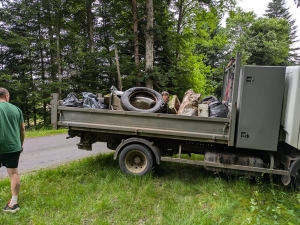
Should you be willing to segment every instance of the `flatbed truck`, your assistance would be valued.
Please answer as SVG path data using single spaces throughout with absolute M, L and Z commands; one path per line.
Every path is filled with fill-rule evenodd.
M 292 180 L 298 190 L 300 186 L 300 66 L 287 67 L 283 66 L 241 66 L 241 53 L 237 53 L 235 62 L 229 67 L 224 70 L 222 97 L 222 103 L 227 105 L 229 110 L 227 118 L 218 118 L 130 111 L 103 109 L 81 108 L 62 106 L 62 100 L 58 93 L 53 93 L 51 103 L 51 122 L 54 129 L 64 127 L 68 129 L 68 138 L 81 137 L 77 148 L 85 150 L 92 150 L 92 144 L 96 142 L 106 142 L 109 149 L 114 150 L 114 159 L 118 159 L 120 168 L 123 172 L 133 175 L 143 175 L 150 172 L 163 161 L 200 165 L 211 171 L 229 174 L 252 176 L 264 173 L 281 175 L 281 179 L 284 185 L 289 185 Z M 190 158 L 191 154 L 203 155 L 202 160 Z

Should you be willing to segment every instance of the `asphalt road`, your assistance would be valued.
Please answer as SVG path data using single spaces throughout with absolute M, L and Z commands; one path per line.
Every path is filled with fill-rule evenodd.
M 47 136 L 45 137 L 29 138 L 25 139 L 23 148 L 24 150 L 20 157 L 19 164 L 19 172 L 20 174 L 32 171 L 35 171 L 43 168 L 54 167 L 61 164 L 75 160 L 95 155 L 102 153 L 111 152 L 107 148 L 105 143 L 100 143 L 100 142 L 93 144 L 93 151 L 79 150 L 76 144 L 80 142 L 78 137 L 69 139 L 66 139 L 67 134 L 62 134 L 60 135 Z M 0 167 L 0 178 L 3 178 L 7 177 L 6 167 Z

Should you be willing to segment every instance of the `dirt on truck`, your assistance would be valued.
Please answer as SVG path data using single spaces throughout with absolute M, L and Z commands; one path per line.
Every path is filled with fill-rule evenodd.
M 114 150 L 114 159 L 118 159 L 120 168 L 123 172 L 133 175 L 143 175 L 151 172 L 154 166 L 158 166 L 163 161 L 201 165 L 206 169 L 215 172 L 222 172 L 228 174 L 253 176 L 264 173 L 281 175 L 283 184 L 288 186 L 292 181 L 296 188 L 300 189 L 300 104 L 300 70 L 300 66 L 287 67 L 281 66 L 257 66 L 241 65 L 241 54 L 238 53 L 235 60 L 224 71 L 222 95 L 220 101 L 212 96 L 208 99 L 194 100 L 189 109 L 198 108 L 198 112 L 187 110 L 188 114 L 179 114 L 177 109 L 175 114 L 167 114 L 159 113 L 159 109 L 163 103 L 159 93 L 151 89 L 141 87 L 131 88 L 122 93 L 112 92 L 106 100 L 108 106 L 100 108 L 84 108 L 63 106 L 63 101 L 57 92 L 52 94 L 51 109 L 51 122 L 54 129 L 67 126 L 69 138 L 80 136 L 79 149 L 92 150 L 92 144 L 96 142 L 106 142 L 108 148 Z M 213 111 L 216 107 L 228 109 L 224 117 L 224 111 L 219 118 Z M 187 159 L 192 153 L 202 155 L 203 160 Z M 146 98 L 148 107 L 139 108 L 135 103 L 141 101 L 145 102 Z

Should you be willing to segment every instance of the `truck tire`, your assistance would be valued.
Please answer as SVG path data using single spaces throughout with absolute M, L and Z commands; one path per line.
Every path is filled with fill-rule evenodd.
M 300 178 L 298 175 L 295 179 L 294 177 L 294 183 L 295 189 L 296 191 L 300 191 Z
M 154 162 L 153 155 L 151 151 L 146 147 L 140 144 L 133 144 L 126 146 L 121 152 L 119 156 L 119 165 L 121 170 L 126 173 L 130 175 L 141 176 L 146 174 L 152 171 Z
M 161 107 L 161 106 L 164 102 L 162 98 L 161 94 L 152 89 L 144 87 L 134 87 L 125 91 L 121 97 L 121 105 L 124 110 L 129 111 L 147 112 L 151 112 L 154 113 L 159 111 Z M 140 96 L 149 98 L 155 101 L 155 105 L 150 107 L 148 108 L 150 109 L 142 109 L 134 107 L 130 102 L 132 98 L 136 97 L 139 96 Z

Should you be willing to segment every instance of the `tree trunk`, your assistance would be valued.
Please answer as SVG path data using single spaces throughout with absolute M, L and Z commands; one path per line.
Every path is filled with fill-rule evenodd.
M 52 12 L 50 3 L 48 4 L 47 5 L 47 10 L 46 8 L 47 14 L 46 12 L 48 24 L 49 46 L 50 45 L 49 49 L 50 53 L 50 69 L 51 79 L 53 82 L 57 80 L 55 72 L 55 54 L 54 49 L 53 51 L 55 45 L 53 35 L 54 37 L 53 27 L 53 23 Z
M 57 72 L 57 76 L 59 88 L 59 94 L 61 94 L 61 85 L 62 77 L 61 64 L 61 60 L 60 41 L 61 23 L 61 18 L 63 17 L 62 10 L 60 10 L 62 6 L 63 5 L 59 2 L 58 1 L 55 5 L 55 28 L 56 44 L 55 42 L 56 48 L 56 58 Z M 46 111 L 46 109 L 43 110 Z
M 142 86 L 140 84 L 140 70 L 139 65 L 140 61 L 139 56 L 139 49 L 138 32 L 138 27 L 137 10 L 137 5 L 136 0 L 132 0 L 132 4 L 133 20 L 133 24 L 134 42 L 134 57 L 137 74 L 137 81 L 136 85 L 138 86 Z
M 35 93 L 35 89 L 33 70 L 32 62 L 33 62 L 31 55 L 32 55 L 31 50 L 29 53 L 29 68 L 30 74 L 31 88 L 32 88 L 31 92 L 34 93 Z M 37 123 L 37 118 L 36 101 L 36 97 L 34 94 L 32 97 L 32 101 L 31 105 L 32 105 L 33 123 L 34 127 L 36 127 Z
M 146 30 L 146 73 L 152 72 L 153 70 L 153 64 L 154 60 L 153 55 L 153 43 L 154 45 L 153 36 L 153 22 L 154 18 L 153 7 L 153 0 L 147 0 L 146 9 L 147 7 Z M 146 87 L 154 89 L 153 88 L 153 80 L 151 77 L 147 77 L 149 78 L 146 81 Z
M 183 16 L 183 3 L 184 2 L 180 1 L 178 3 L 178 14 L 177 27 L 176 31 L 179 36 L 180 33 L 182 24 Z M 180 49 L 176 48 L 176 52 L 175 54 L 177 60 L 179 57 L 179 50 Z
M 94 52 L 94 48 L 93 31 L 93 23 L 92 6 L 92 0 L 88 0 L 90 1 L 87 1 L 87 31 L 88 37 L 89 49 L 92 54 Z
M 122 90 L 122 83 L 120 71 L 119 65 L 118 52 L 116 44 L 115 46 L 115 52 L 116 62 L 118 77 L 118 85 L 119 83 L 118 87 L 121 92 Z
M 62 78 L 61 71 L 61 67 L 60 50 L 60 28 L 59 24 L 57 24 L 56 41 L 56 54 L 57 66 L 57 70 L 59 85 L 59 94 L 61 94 L 61 84 Z
M 45 72 L 44 57 L 42 42 L 42 40 L 39 44 L 39 49 L 41 65 L 41 77 L 43 89 L 42 88 L 41 93 L 43 104 L 43 120 L 44 126 L 46 125 L 47 113 L 47 106 L 45 100 L 46 96 L 45 95 L 45 90 L 44 88 L 46 84 Z M 38 31 L 39 39 L 41 40 L 43 39 L 41 29 L 41 25 L 39 22 L 39 27 Z M 31 76 L 32 84 L 32 91 L 36 91 L 34 87 L 34 81 L 33 76 Z M 40 22 L 40 13 L 38 13 L 38 18 Z M 36 112 L 35 104 L 34 103 L 34 107 L 33 111 Z M 36 125 L 36 117 L 35 120 L 34 124 Z

